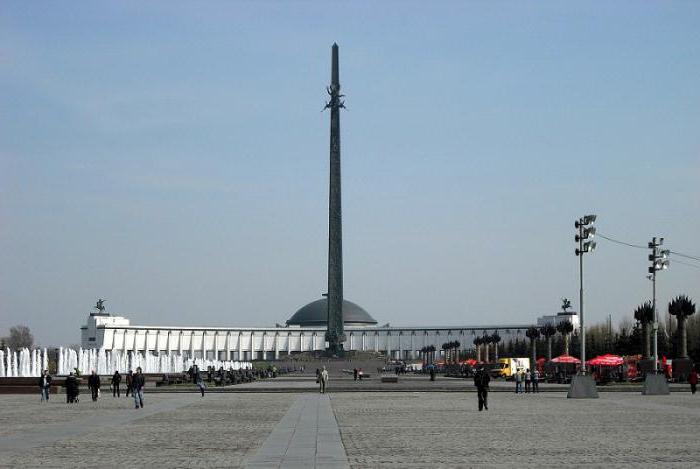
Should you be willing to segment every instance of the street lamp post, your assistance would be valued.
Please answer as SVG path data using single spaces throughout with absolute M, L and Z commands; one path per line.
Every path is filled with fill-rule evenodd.
M 584 254 L 592 252 L 596 248 L 596 243 L 591 240 L 594 236 L 596 232 L 596 228 L 592 224 L 597 219 L 596 215 L 591 214 L 580 218 L 575 221 L 575 228 L 579 231 L 575 236 L 575 241 L 579 244 L 575 251 L 576 256 L 579 257 L 579 277 L 580 282 L 579 303 L 580 327 L 580 335 L 581 339 L 580 350 L 581 369 L 584 375 L 586 372 L 586 341 L 584 315 L 584 291 L 583 260 Z
M 653 334 L 653 345 L 654 367 L 654 371 L 658 373 L 658 313 L 656 303 L 656 273 L 661 270 L 666 270 L 670 264 L 669 255 L 671 250 L 661 250 L 660 248 L 663 244 L 665 238 L 658 238 L 654 237 L 648 244 L 648 248 L 652 251 L 648 258 L 652 264 L 648 269 L 652 282 L 652 305 L 654 313 L 654 322 L 652 326 Z

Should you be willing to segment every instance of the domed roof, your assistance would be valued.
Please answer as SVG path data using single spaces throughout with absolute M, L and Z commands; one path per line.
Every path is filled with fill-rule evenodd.
M 322 298 L 306 305 L 301 308 L 287 321 L 286 325 L 296 325 L 310 327 L 327 326 L 328 304 L 327 298 Z M 376 325 L 377 321 L 368 314 L 365 310 L 355 303 L 343 299 L 343 321 L 344 325 Z

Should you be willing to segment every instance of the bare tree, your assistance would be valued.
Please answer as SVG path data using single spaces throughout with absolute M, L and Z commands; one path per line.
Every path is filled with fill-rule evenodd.
M 10 328 L 10 335 L 4 341 L 6 346 L 16 350 L 24 347 L 31 348 L 34 343 L 34 339 L 28 327 L 22 325 L 18 325 Z

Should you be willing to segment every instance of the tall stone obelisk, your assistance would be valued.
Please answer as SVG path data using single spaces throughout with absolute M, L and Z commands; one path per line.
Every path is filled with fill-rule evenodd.
M 340 129 L 340 109 L 345 106 L 340 93 L 338 51 L 338 46 L 334 43 L 332 47 L 332 71 L 331 84 L 327 89 L 330 99 L 326 106 L 330 111 L 330 170 L 329 193 L 329 241 L 328 264 L 328 320 L 326 338 L 328 345 L 327 352 L 332 355 L 339 355 L 343 353 L 343 344 L 345 340 L 342 308 L 343 300 L 342 228 L 341 197 Z

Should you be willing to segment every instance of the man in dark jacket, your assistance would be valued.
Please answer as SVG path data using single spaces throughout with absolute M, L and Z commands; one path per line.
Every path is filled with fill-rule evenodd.
M 67 403 L 78 403 L 79 388 L 77 379 L 73 372 L 70 372 L 69 376 L 66 379 L 64 386 L 66 387 L 66 391 Z
M 113 392 L 113 397 L 120 397 L 120 388 L 121 376 L 118 371 L 117 369 L 111 379 L 111 383 Z
M 142 368 L 138 367 L 135 374 L 133 375 L 132 384 L 132 393 L 134 398 L 135 404 L 136 409 L 144 407 L 143 398 L 143 391 L 145 384 L 145 378 L 142 373 Z
M 41 376 L 38 381 L 38 384 L 40 388 L 41 394 L 41 401 L 49 401 L 49 394 L 52 377 L 48 374 L 48 370 L 44 370 Z
M 100 384 L 100 377 L 96 374 L 95 370 L 92 370 L 91 374 L 88 379 L 88 386 L 91 391 L 92 395 L 92 400 L 96 402 L 99 394 Z
M 487 397 L 489 388 L 490 378 L 489 374 L 483 367 L 479 367 L 476 372 L 474 376 L 474 383 L 477 389 L 478 399 L 478 403 L 479 411 L 482 411 L 484 409 L 488 410 L 488 406 Z

